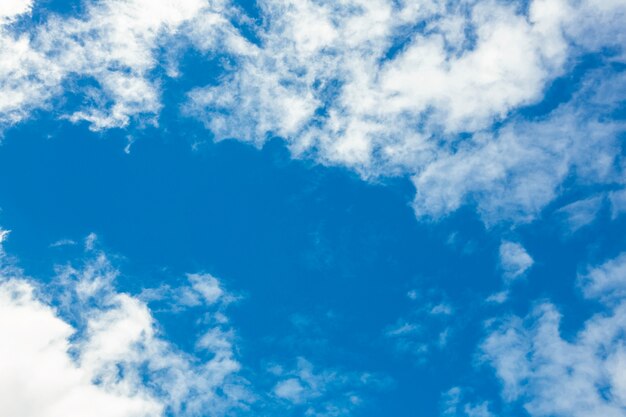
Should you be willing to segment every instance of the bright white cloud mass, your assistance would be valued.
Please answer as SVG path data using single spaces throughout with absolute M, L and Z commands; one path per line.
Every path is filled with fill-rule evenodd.
M 158 122 L 163 77 L 180 77 L 178 61 L 188 45 L 210 57 L 223 57 L 221 73 L 213 84 L 191 89 L 183 112 L 201 120 L 217 139 L 234 138 L 261 144 L 270 136 L 282 137 L 296 156 L 310 155 L 322 163 L 347 165 L 368 178 L 384 175 L 410 175 L 417 190 L 414 206 L 417 215 L 437 218 L 472 202 L 486 222 L 533 220 L 560 193 L 563 182 L 572 175 L 585 184 L 623 184 L 615 135 L 623 130 L 623 123 L 607 117 L 623 98 L 624 76 L 600 68 L 585 75 L 571 96 L 540 116 L 522 117 L 515 111 L 540 102 L 552 81 L 573 71 L 581 57 L 607 50 L 614 50 L 606 65 L 623 63 L 625 1 L 532 0 L 528 4 L 494 0 L 401 2 L 382 0 L 309 1 L 263 0 L 257 3 L 264 22 L 258 25 L 227 0 L 144 1 L 130 0 L 85 1 L 79 17 L 47 16 L 44 22 L 27 29 L 11 23 L 26 18 L 37 2 L 11 0 L 0 11 L 4 17 L 0 31 L 0 121 L 7 126 L 28 118 L 38 109 L 53 109 L 72 122 L 86 121 L 94 130 Z M 58 96 L 69 92 L 76 98 L 59 104 Z M 240 26 L 252 29 L 253 38 L 240 31 Z

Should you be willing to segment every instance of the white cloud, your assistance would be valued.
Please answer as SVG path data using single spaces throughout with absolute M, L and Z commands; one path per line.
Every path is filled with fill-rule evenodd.
M 609 193 L 609 200 L 611 204 L 611 210 L 612 218 L 615 219 L 623 213 L 626 212 L 626 189 L 622 189 Z
M 411 174 L 417 191 L 414 207 L 418 216 L 438 218 L 468 203 L 475 203 L 487 224 L 503 220 L 531 221 L 559 194 L 559 187 L 575 170 L 583 182 L 606 181 L 607 168 L 618 153 L 614 147 L 616 132 L 624 128 L 607 121 L 600 122 L 598 106 L 587 106 L 590 92 L 612 82 L 605 74 L 582 83 L 584 92 L 538 121 L 509 117 L 513 110 L 542 100 L 547 84 L 571 69 L 571 63 L 582 54 L 609 46 L 621 48 L 624 31 L 616 16 L 623 16 L 626 10 L 624 2 L 601 3 L 590 0 L 580 2 L 533 0 L 526 15 L 511 3 L 488 0 L 453 5 L 442 1 L 406 2 L 347 0 L 342 2 L 266 0 L 259 3 L 268 24 L 257 32 L 262 44 L 239 55 L 231 75 L 219 84 L 191 91 L 187 112 L 200 118 L 218 139 L 235 138 L 260 144 L 273 135 L 283 136 L 295 155 L 314 155 L 321 163 L 346 165 L 366 176 Z M 617 85 L 605 106 L 622 100 Z M 424 22 L 425 28 L 411 34 L 409 27 Z M 491 132 L 494 122 L 502 123 L 501 128 Z M 580 27 L 603 29 L 583 32 Z
M 3 359 L 0 364 L 0 387 L 2 391 L 0 398 L 0 410 L 3 415 L 17 415 L 27 417 L 41 417 L 62 415 L 73 416 L 89 415 L 100 416 L 138 417 L 160 415 L 163 406 L 142 389 L 134 392 L 122 384 L 109 380 L 97 385 L 94 380 L 94 370 L 86 366 L 76 365 L 69 354 L 71 345 L 69 340 L 74 331 L 72 327 L 58 317 L 53 309 L 34 298 L 32 285 L 25 281 L 10 280 L 0 284 L 0 332 L 3 342 L 0 349 Z M 133 311 L 140 316 L 144 316 L 141 311 Z M 143 317 L 128 317 L 132 321 Z
M 0 3 L 0 24 L 10 22 L 19 16 L 27 13 L 31 10 L 33 1 L 31 0 L 8 0 Z
M 301 383 L 299 379 L 295 378 L 290 378 L 278 382 L 274 388 L 274 393 L 278 398 L 285 399 L 294 403 L 301 403 L 303 395 L 305 390 Z
M 593 222 L 601 209 L 604 201 L 604 196 L 595 196 L 589 198 L 573 202 L 559 209 L 556 213 L 564 216 L 564 222 L 571 233 L 575 232 L 581 228 Z
M 624 347 L 626 343 L 626 304 L 621 286 L 624 281 L 624 254 L 598 267 L 592 268 L 580 280 L 585 295 L 608 303 L 606 310 L 593 316 L 586 321 L 583 328 L 574 336 L 566 337 L 561 335 L 560 324 L 561 316 L 554 305 L 546 303 L 537 306 L 529 317 L 523 319 L 516 317 L 507 319 L 500 323 L 482 345 L 485 360 L 493 366 L 503 386 L 503 396 L 506 401 L 520 401 L 531 416 L 572 417 L 600 416 L 613 417 L 626 416 L 626 351 Z
M 352 373 L 335 369 L 321 369 L 317 368 L 305 358 L 299 357 L 296 361 L 296 366 L 292 369 L 285 369 L 280 366 L 273 366 L 271 371 L 278 379 L 273 389 L 274 396 L 281 402 L 285 402 L 296 408 L 301 409 L 300 415 L 326 417 L 336 417 L 352 415 L 355 409 L 363 403 L 360 392 L 367 386 L 380 385 L 381 381 L 366 373 Z
M 323 417 L 349 416 L 361 403 L 365 391 L 378 389 L 385 381 L 367 373 L 313 365 L 308 359 L 298 358 L 294 367 L 289 368 L 276 364 L 257 380 L 251 381 L 243 377 L 254 373 L 243 367 L 237 354 L 239 337 L 231 324 L 226 310 L 238 298 L 227 291 L 219 280 L 210 274 L 188 274 L 180 285 L 143 289 L 138 296 L 116 290 L 120 273 L 97 247 L 96 235 L 90 235 L 86 241 L 85 254 L 78 267 L 68 264 L 57 266 L 54 279 L 46 284 L 26 276 L 0 246 L 0 353 L 0 415 L 27 417 L 81 417 L 87 415 L 98 417 L 181 417 L 252 415 L 261 410 L 269 416 L 295 412 Z M 168 338 L 169 319 L 186 324 L 184 349 Z M 0 229 L 0 243 L 9 233 Z M 155 317 L 166 318 L 160 323 Z
M 504 273 L 504 276 L 507 281 L 511 281 L 520 277 L 530 268 L 531 268 L 534 262 L 523 246 L 515 242 L 503 241 L 500 246 L 499 250 L 500 260 L 500 264 Z
M 390 341 L 398 353 L 409 355 L 419 365 L 427 363 L 429 357 L 433 352 L 445 349 L 455 330 L 453 323 L 455 311 L 454 307 L 445 300 L 445 295 L 431 293 L 421 294 L 414 290 L 409 292 L 409 299 L 415 303 L 410 312 L 404 317 L 399 318 L 394 324 L 387 326 L 384 330 L 384 337 Z
M 591 268 L 583 274 L 579 275 L 579 282 L 586 297 L 591 298 L 597 298 L 601 299 L 605 302 L 618 302 L 626 298 L 626 251 L 615 258 L 607 261 L 601 265 Z
M 208 321 L 207 328 L 201 330 L 196 352 L 183 352 L 165 339 L 147 304 L 135 297 L 115 290 L 114 281 L 118 274 L 102 253 L 95 253 L 82 268 L 59 267 L 54 293 L 25 276 L 16 268 L 3 267 L 0 286 L 0 353 L 3 359 L 0 363 L 0 414 L 9 416 L 38 417 L 54 416 L 152 417 L 164 415 L 187 416 L 211 415 L 218 416 L 245 406 L 252 398 L 245 383 L 238 375 L 240 365 L 234 356 L 233 332 L 220 321 Z M 213 304 L 219 302 L 216 295 L 205 308 L 210 316 Z M 194 284 L 201 282 L 201 276 L 195 276 Z M 52 306 L 49 300 L 58 298 Z
M 453 387 L 442 395 L 441 416 L 444 417 L 494 417 L 494 414 L 490 411 L 488 402 L 483 402 L 478 404 L 474 404 L 469 402 L 463 401 L 464 393 L 460 387 Z
M 93 130 L 159 122 L 162 76 L 182 77 L 178 60 L 190 45 L 210 58 L 221 57 L 226 74 L 217 74 L 211 85 L 190 90 L 184 112 L 201 119 L 217 139 L 234 138 L 260 145 L 271 136 L 283 136 L 295 156 L 310 156 L 322 163 L 346 165 L 368 178 L 384 175 L 409 175 L 417 191 L 413 206 L 418 217 L 440 218 L 468 203 L 476 206 L 485 223 L 532 221 L 561 192 L 567 177 L 586 184 L 619 182 L 616 137 L 625 127 L 608 116 L 623 97 L 625 78 L 608 70 L 589 71 L 570 100 L 545 115 L 527 120 L 515 111 L 541 101 L 550 82 L 570 71 L 583 54 L 614 50 L 611 61 L 624 62 L 624 1 L 575 0 L 532 0 L 526 9 L 509 1 L 485 0 L 452 3 L 441 0 L 419 2 L 383 0 L 262 0 L 258 4 L 263 24 L 256 24 L 227 0 L 109 0 L 86 2 L 80 16 L 48 15 L 44 23 L 28 27 L 0 25 L 0 124 L 12 125 L 28 117 L 34 110 L 51 108 L 65 92 L 73 98 L 54 110 L 73 122 L 86 121 Z M 27 16 L 31 3 L 8 1 L 4 16 Z M 236 27 L 253 32 L 254 42 L 246 38 Z

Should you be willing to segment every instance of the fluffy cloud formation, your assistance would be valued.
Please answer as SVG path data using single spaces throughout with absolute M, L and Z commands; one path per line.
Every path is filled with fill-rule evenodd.
M 75 269 L 70 266 L 59 268 L 54 288 L 44 292 L 44 288 L 10 265 L 4 264 L 0 284 L 0 351 L 3 359 L 0 364 L 0 414 L 29 417 L 63 416 L 152 417 L 164 415 L 191 416 L 207 415 L 218 416 L 245 406 L 252 398 L 243 380 L 237 376 L 240 366 L 234 355 L 233 332 L 219 312 L 225 292 L 210 291 L 210 300 L 205 297 L 207 288 L 216 288 L 217 283 L 212 276 L 191 275 L 190 285 L 181 288 L 187 294 L 195 294 L 206 314 L 206 328 L 200 330 L 195 352 L 183 352 L 164 338 L 147 304 L 136 297 L 114 290 L 114 281 L 118 274 L 102 253 L 95 253 L 81 268 Z
M 623 283 L 625 279 L 625 253 L 589 271 L 580 277 L 581 287 L 588 298 L 600 300 L 606 306 L 606 310 L 591 317 L 574 337 L 561 336 L 560 323 L 561 316 L 554 305 L 546 303 L 537 306 L 529 317 L 522 319 L 517 317 L 505 320 L 486 340 L 482 347 L 485 359 L 492 364 L 503 385 L 503 396 L 506 401 L 520 401 L 531 416 L 575 417 L 594 416 L 621 417 L 626 415 L 626 345 L 626 300 L 623 293 Z
M 127 126 L 132 118 L 143 116 L 143 122 L 156 122 L 156 116 L 162 106 L 159 90 L 159 81 L 153 73 L 162 66 L 159 48 L 176 38 L 183 25 L 201 16 L 204 26 L 223 24 L 225 19 L 209 20 L 210 16 L 215 15 L 214 9 L 222 8 L 220 1 L 191 0 L 173 1 L 122 0 L 90 1 L 84 3 L 84 10 L 80 16 L 58 16 L 51 13 L 43 24 L 32 26 L 21 32 L 6 24 L 31 10 L 31 2 L 11 0 L 0 5 L 0 17 L 5 16 L 0 22 L 0 80 L 0 124 L 10 125 L 22 120 L 36 110 L 52 106 L 54 100 L 63 95 L 61 110 L 62 116 L 74 122 L 85 121 L 95 130 Z
M 516 114 L 516 110 L 542 101 L 547 87 L 555 79 L 572 71 L 578 58 L 610 47 L 618 51 L 607 60 L 623 63 L 624 30 L 618 19 L 626 14 L 624 1 L 531 1 L 526 8 L 520 4 L 487 0 L 456 2 L 404 2 L 347 0 L 343 2 L 268 0 L 259 2 L 267 24 L 259 33 L 260 45 L 240 55 L 230 76 L 218 84 L 192 91 L 187 111 L 203 120 L 217 138 L 236 138 L 260 144 L 270 136 L 284 137 L 295 155 L 311 155 L 323 163 L 347 165 L 367 177 L 410 174 L 416 187 L 415 210 L 418 216 L 439 218 L 468 203 L 475 204 L 486 223 L 533 220 L 559 193 L 559 186 L 572 174 L 585 183 L 619 182 L 619 172 L 611 171 L 617 157 L 616 132 L 623 131 L 623 125 L 607 117 L 623 98 L 623 78 L 612 70 L 587 74 L 573 97 L 529 118 Z
M 201 120 L 216 139 L 233 138 L 261 145 L 270 137 L 283 137 L 295 156 L 313 157 L 321 163 L 349 166 L 367 179 L 383 175 L 410 176 L 416 189 L 414 208 L 419 217 L 440 218 L 467 204 L 474 205 L 486 223 L 531 221 L 570 184 L 624 185 L 617 136 L 625 127 L 616 109 L 624 99 L 624 55 L 626 4 L 623 0 L 537 0 L 522 2 L 490 0 L 444 1 L 340 0 L 259 0 L 259 24 L 227 0 L 122 0 L 86 1 L 78 17 L 49 14 L 40 25 L 13 25 L 38 4 L 14 0 L 0 8 L 0 124 L 7 126 L 22 121 L 38 109 L 52 109 L 71 122 L 87 122 L 93 130 L 157 123 L 163 103 L 160 90 L 166 77 L 184 77 L 178 61 L 190 47 L 203 53 L 215 74 L 210 84 L 189 90 L 184 112 Z M 576 65 L 592 54 L 602 62 L 593 69 L 584 70 L 580 80 L 567 85 L 575 90 L 538 109 L 528 111 L 528 107 L 543 102 L 553 80 L 576 73 Z
M 4 359 L 0 367 L 2 375 L 0 382 L 3 394 L 0 398 L 0 410 L 7 415 L 38 416 L 72 415 L 117 416 L 148 416 L 161 414 L 164 406 L 144 392 L 131 392 L 122 385 L 109 380 L 98 386 L 94 381 L 97 374 L 92 364 L 80 366 L 74 364 L 69 354 L 70 338 L 73 333 L 71 326 L 57 317 L 52 309 L 35 299 L 32 286 L 28 282 L 11 280 L 0 285 L 0 333 L 3 341 L 0 351 Z M 137 339 L 137 331 L 145 326 L 145 312 L 133 305 L 122 302 L 118 313 L 127 315 L 128 335 L 129 339 Z M 104 330 L 101 334 L 113 342 L 112 337 Z M 128 349 L 128 344 L 121 344 L 121 350 Z
M 30 11 L 32 7 L 32 0 L 15 0 L 13 1 L 9 1 L 3 2 L 0 6 L 0 22 L 5 23 L 9 22 L 13 20 L 18 16 L 26 13 Z
M 432 353 L 445 349 L 454 332 L 454 308 L 446 301 L 446 297 L 431 291 L 422 293 L 412 289 L 407 295 L 413 303 L 410 313 L 405 317 L 401 318 L 394 324 L 386 328 L 384 334 L 386 338 L 392 342 L 398 353 L 410 355 L 418 365 L 426 365 Z
M 580 284 L 586 297 L 591 298 L 598 298 L 608 304 L 617 303 L 626 298 L 626 253 L 623 253 L 613 259 L 609 260 L 603 264 L 590 269 L 579 277 Z

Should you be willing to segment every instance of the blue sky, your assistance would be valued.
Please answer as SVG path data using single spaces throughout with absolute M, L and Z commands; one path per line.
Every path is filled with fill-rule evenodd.
M 566 0 L 501 1 L 263 0 L 258 2 L 134 0 L 6 0 L 0 8 L 0 415 L 32 417 L 356 416 L 495 417 L 626 416 L 626 181 L 624 163 L 626 69 L 623 1 Z

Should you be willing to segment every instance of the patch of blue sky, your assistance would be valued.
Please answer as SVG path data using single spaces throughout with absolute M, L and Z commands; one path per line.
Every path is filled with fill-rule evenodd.
M 178 278 L 188 271 L 203 270 L 224 278 L 230 289 L 245 294 L 244 300 L 232 310 L 233 321 L 240 330 L 246 363 L 262 365 L 260 361 L 274 356 L 307 355 L 321 356 L 321 360 L 390 375 L 396 380 L 393 398 L 412 398 L 411 404 L 384 401 L 382 408 L 403 415 L 450 383 L 442 372 L 435 380 L 421 380 L 419 368 L 405 368 L 404 359 L 383 336 L 383 330 L 412 309 L 408 291 L 440 287 L 456 304 L 475 291 L 486 296 L 499 281 L 491 262 L 483 262 L 474 254 L 459 252 L 445 243 L 451 230 L 458 233 L 458 245 L 473 245 L 482 256 L 494 258 L 485 247 L 497 245 L 470 212 L 458 215 L 442 226 L 417 224 L 409 206 L 410 184 L 398 180 L 381 185 L 368 185 L 344 170 L 314 167 L 309 162 L 291 161 L 281 143 L 273 141 L 260 151 L 236 142 L 208 143 L 192 152 L 189 141 L 203 132 L 193 129 L 145 131 L 127 156 L 123 151 L 126 133 L 107 132 L 106 138 L 80 127 L 39 120 L 8 132 L 0 159 L 3 173 L 0 185 L 3 223 L 16 230 L 6 248 L 23 260 L 27 272 L 34 276 L 50 275 L 49 265 L 64 258 L 69 247 L 49 247 L 60 239 L 78 240 L 94 231 L 109 249 L 124 256 L 120 287 L 135 292 Z M 326 330 L 324 350 L 306 333 L 298 335 L 290 317 L 301 314 Z M 175 318 L 172 327 L 177 340 L 184 342 L 188 329 Z M 465 354 L 455 350 L 459 363 L 470 357 L 473 346 L 467 343 Z
M 232 311 L 233 320 L 245 341 L 241 348 L 247 364 L 263 367 L 263 360 L 301 355 L 319 357 L 321 361 L 389 375 L 395 383 L 379 394 L 370 415 L 393 411 L 394 415 L 437 415 L 439 393 L 472 374 L 472 358 L 481 336 L 481 321 L 499 308 L 482 306 L 482 301 L 502 285 L 496 269 L 498 238 L 484 228 L 471 209 L 462 210 L 441 223 L 417 223 L 410 209 L 411 186 L 401 179 L 370 186 L 342 169 L 315 167 L 305 161 L 291 161 L 281 142 L 272 141 L 259 151 L 237 142 L 205 143 L 195 152 L 189 143 L 205 133 L 192 123 L 164 120 L 167 129 L 140 131 L 129 155 L 122 152 L 128 132 L 110 131 L 103 135 L 45 118 L 15 128 L 7 134 L 0 156 L 0 189 L 3 224 L 15 230 L 6 248 L 21 259 L 27 272 L 35 276 L 50 275 L 49 264 L 67 257 L 66 248 L 50 248 L 50 244 L 61 239 L 79 240 L 91 232 L 97 233 L 109 249 L 124 256 L 120 288 L 135 291 L 179 278 L 188 271 L 203 270 L 224 278 L 230 288 L 246 296 Z M 588 242 L 594 242 L 593 252 L 612 255 L 624 247 L 623 219 L 612 223 L 606 210 L 597 222 L 567 239 L 551 217 L 521 230 L 522 241 L 537 262 L 526 282 L 516 284 L 511 308 L 522 315 L 538 297 L 548 297 L 564 307 L 566 328 L 577 328 L 589 310 L 581 308 L 574 280 L 582 259 L 590 259 Z M 427 362 L 420 364 L 412 352 L 397 351 L 382 331 L 415 308 L 407 294 L 413 290 L 421 292 L 434 289 L 443 292 L 457 310 L 448 347 L 427 355 Z M 192 325 L 182 326 L 176 317 L 168 329 L 176 342 L 184 344 Z M 322 330 L 318 339 L 292 322 L 295 316 L 307 317 Z M 423 336 L 426 341 L 437 337 L 434 333 Z

